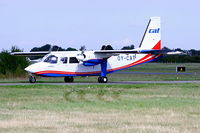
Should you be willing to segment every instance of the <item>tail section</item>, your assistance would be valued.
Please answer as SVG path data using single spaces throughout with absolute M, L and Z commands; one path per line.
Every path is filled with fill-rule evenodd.
M 161 49 L 161 32 L 160 21 L 160 17 L 151 17 L 151 19 L 150 19 L 145 32 L 141 42 L 140 45 L 140 49 L 152 49 L 157 50 Z

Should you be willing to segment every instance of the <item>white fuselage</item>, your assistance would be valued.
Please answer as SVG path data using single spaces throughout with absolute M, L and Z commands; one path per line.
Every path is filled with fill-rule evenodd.
M 67 51 L 63 52 L 52 52 L 44 57 L 43 57 L 42 61 L 31 65 L 24 69 L 27 71 L 32 74 L 38 75 L 41 76 L 58 77 L 73 76 L 99 76 L 101 72 L 101 64 L 94 65 L 90 66 L 87 66 L 83 65 L 84 62 L 95 61 L 103 60 L 104 56 L 107 57 L 106 55 L 96 55 L 95 56 L 94 51 L 85 51 L 84 53 L 84 57 L 81 53 L 81 51 Z M 154 59 L 159 57 L 161 55 L 141 54 L 117 54 L 107 59 L 107 74 L 110 73 L 120 70 L 124 69 L 137 65 L 154 60 Z

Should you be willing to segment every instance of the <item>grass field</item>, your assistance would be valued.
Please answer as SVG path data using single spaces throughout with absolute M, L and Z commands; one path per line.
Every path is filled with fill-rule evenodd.
M 73 85 L 75 86 L 36 85 L 0 86 L 0 132 L 11 132 L 15 133 L 28 132 L 48 132 L 87 133 L 130 133 L 137 132 L 152 133 L 159 132 L 168 133 L 177 133 L 181 132 L 189 133 L 200 132 L 200 84 L 137 84 L 135 85 Z

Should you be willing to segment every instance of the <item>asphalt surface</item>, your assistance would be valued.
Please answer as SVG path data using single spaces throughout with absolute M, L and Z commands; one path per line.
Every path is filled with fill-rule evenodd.
M 200 81 L 196 81 L 197 80 L 193 81 L 121 81 L 111 82 L 111 81 L 107 83 L 90 82 L 80 82 L 66 83 L 62 82 L 58 83 L 35 83 L 33 84 L 37 84 L 54 85 L 93 85 L 97 84 L 95 85 L 102 84 L 112 84 L 110 85 L 117 84 L 158 84 L 158 83 L 162 84 L 179 83 L 200 83 Z M 117 72 L 114 74 L 148 74 L 152 75 L 150 74 L 161 75 L 178 75 L 176 74 L 181 75 L 200 75 L 200 73 L 185 73 L 187 72 L 181 73 L 167 73 L 157 72 L 159 73 L 153 72 L 154 73 L 150 72 Z M 0 86 L 17 85 L 34 85 L 31 83 L 0 83 Z
M 199 85 L 200 81 L 120 81 L 118 82 L 111 82 L 105 83 L 89 82 L 82 82 L 66 83 L 62 82 L 64 83 L 33 83 L 35 84 L 31 83 L 0 83 L 0 86 L 4 86 L 17 85 L 37 85 L 41 84 L 46 85 L 95 85 L 106 84 L 110 85 L 121 84 L 172 84 L 187 83 L 198 83 Z

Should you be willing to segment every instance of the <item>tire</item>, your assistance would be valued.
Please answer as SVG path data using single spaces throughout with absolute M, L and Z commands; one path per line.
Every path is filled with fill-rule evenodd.
M 107 83 L 108 82 L 108 78 L 106 77 L 98 77 L 98 82 L 101 83 Z
M 36 78 L 33 76 L 29 76 L 29 82 L 32 83 L 36 83 Z
M 98 77 L 98 82 L 101 83 L 102 79 L 102 77 Z
M 102 79 L 102 83 L 107 83 L 108 82 L 108 78 L 107 77 L 103 77 Z
M 64 77 L 64 81 L 67 83 L 75 81 L 74 80 L 73 76 L 66 76 L 68 77 Z

